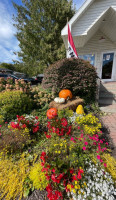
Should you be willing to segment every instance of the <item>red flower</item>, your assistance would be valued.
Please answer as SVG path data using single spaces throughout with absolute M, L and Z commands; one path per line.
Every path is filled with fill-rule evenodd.
M 74 171 L 75 170 L 71 169 L 69 170 L 72 175 L 74 172 Z
M 81 179 L 82 177 L 80 172 L 78 172 L 77 179 Z
M 36 117 L 34 118 L 38 120 L 38 116 L 34 116 Z
M 44 152 L 42 152 L 40 157 L 41 161 L 42 159 L 45 164 L 45 159 L 46 153 Z
M 56 128 L 54 127 L 52 127 L 52 132 L 55 133 L 56 132 Z M 50 130 L 49 129 L 49 131 L 50 131 Z
M 44 164 L 45 163 L 41 162 L 41 166 L 44 166 Z M 40 156 L 40 158 L 41 158 L 41 157 Z
M 57 180 L 54 174 L 52 174 L 51 178 L 53 182 L 57 182 Z
M 48 166 L 46 167 L 50 169 L 50 165 L 46 165 Z
M 24 119 L 25 119 L 25 117 L 17 115 L 17 118 L 19 122 Z
M 20 129 L 19 123 L 11 122 L 11 124 L 10 124 L 12 128 L 15 128 Z
M 77 179 L 75 174 L 72 178 L 73 180 L 77 180 Z
M 52 188 L 50 184 L 48 184 L 48 186 L 46 188 L 47 192 L 52 191 Z
M 51 135 L 46 135 L 46 138 L 49 138 L 47 139 L 51 138 Z
M 33 133 L 35 133 L 39 130 L 39 126 L 35 127 L 33 127 Z
M 53 167 L 52 172 L 55 173 L 55 169 Z
M 42 152 L 41 155 L 42 156 L 46 156 L 46 152 Z
M 47 173 L 48 171 L 48 169 L 44 167 L 43 166 L 42 172 L 46 171 Z
M 84 173 L 83 169 L 79 169 L 80 174 L 81 173 Z
M 61 125 L 65 126 L 65 128 L 68 124 L 67 119 L 66 118 L 62 118 L 61 121 Z
M 50 180 L 50 176 L 46 175 L 47 180 L 49 181 Z
M 22 128 L 26 128 L 27 127 L 25 123 L 24 125 L 23 123 Z

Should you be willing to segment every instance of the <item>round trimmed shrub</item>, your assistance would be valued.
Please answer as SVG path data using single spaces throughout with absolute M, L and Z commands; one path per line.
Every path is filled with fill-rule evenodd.
M 87 61 L 85 61 L 81 59 L 70 58 L 70 59 L 65 58 L 65 59 L 60 60 L 54 64 L 48 67 L 44 74 L 44 78 L 42 82 L 42 87 L 46 89 L 50 88 L 54 88 L 54 91 L 58 94 L 61 89 L 67 89 L 71 90 L 74 96 L 79 96 L 83 98 L 87 101 L 94 101 L 96 96 L 97 86 L 97 74 L 95 68 Z
M 12 119 L 15 119 L 16 117 L 16 115 L 21 115 L 25 113 L 29 113 L 27 112 L 31 111 L 32 107 L 32 101 L 28 95 L 20 91 L 16 91 L 18 90 L 14 91 L 5 91 L 0 93 L 0 113 L 4 118 L 4 119 L 8 121 Z

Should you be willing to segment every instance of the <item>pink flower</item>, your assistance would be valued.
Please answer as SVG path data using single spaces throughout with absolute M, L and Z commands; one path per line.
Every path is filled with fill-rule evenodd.
M 102 134 L 102 131 L 99 132 Z
M 108 164 L 104 163 L 104 167 L 107 167 L 107 165 Z
M 100 160 L 101 164 L 103 161 L 101 158 Z
M 102 139 L 101 141 L 100 139 L 100 143 L 103 143 Z
M 98 150 L 101 151 L 101 147 L 99 146 L 98 145 Z
M 100 159 L 100 155 L 97 155 L 97 159 L 101 160 Z
M 84 142 L 85 145 L 88 145 L 88 142 Z
M 86 147 L 85 146 L 81 149 L 86 150 Z
M 104 163 L 104 167 L 107 167 L 107 165 L 108 164 Z
M 2 126 L 3 125 L 0 125 L 0 129 Z
M 81 133 L 81 138 L 83 138 L 83 133 Z
M 55 173 L 55 169 L 53 167 L 52 172 Z
M 74 138 L 72 136 L 70 140 L 73 141 L 74 141 Z

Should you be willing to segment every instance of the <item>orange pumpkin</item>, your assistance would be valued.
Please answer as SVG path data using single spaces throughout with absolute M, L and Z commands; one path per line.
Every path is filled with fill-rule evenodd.
M 67 89 L 64 89 L 59 92 L 59 97 L 61 98 L 68 99 L 66 98 L 72 99 L 72 92 L 71 91 Z
M 48 119 L 52 119 L 56 117 L 57 115 L 57 109 L 55 108 L 50 108 L 47 112 L 47 114 L 46 114 L 48 118 Z

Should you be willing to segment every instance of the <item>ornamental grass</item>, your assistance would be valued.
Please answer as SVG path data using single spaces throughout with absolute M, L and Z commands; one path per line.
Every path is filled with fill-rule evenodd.
M 22 154 L 19 160 L 14 162 L 12 158 L 1 159 L 0 162 L 0 199 L 6 198 L 5 199 L 5 200 L 16 199 L 17 196 L 20 200 L 21 200 L 22 196 L 23 198 L 24 190 L 24 184 L 25 180 L 27 177 L 29 173 L 29 164 L 28 160 L 25 159 L 25 155 L 23 154 Z

